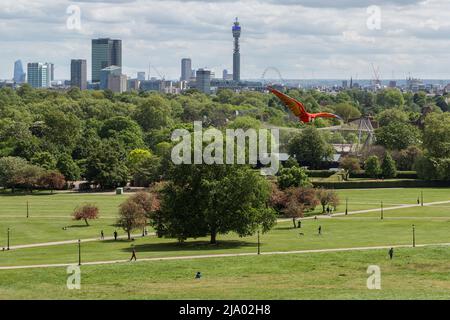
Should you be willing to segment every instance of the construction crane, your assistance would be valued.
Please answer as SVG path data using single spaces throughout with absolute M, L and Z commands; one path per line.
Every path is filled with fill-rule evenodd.
M 373 79 L 373 83 L 376 88 L 380 88 L 381 87 L 380 74 L 380 69 L 379 67 L 375 68 L 375 66 L 372 62 L 372 68 L 374 77 Z
M 148 79 L 149 81 L 150 79 L 151 69 L 153 69 L 159 77 L 160 79 L 164 81 L 165 79 L 165 75 L 163 75 L 149 62 Z

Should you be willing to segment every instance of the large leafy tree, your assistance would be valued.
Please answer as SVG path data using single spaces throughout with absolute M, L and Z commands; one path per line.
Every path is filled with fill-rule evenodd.
M 91 153 L 86 160 L 86 171 L 85 175 L 86 179 L 100 185 L 101 188 L 113 188 L 126 185 L 128 178 L 129 171 L 126 165 L 125 166 L 126 160 L 125 152 L 117 142 L 113 141 L 103 141 L 98 147 L 98 148 Z
M 295 157 L 298 162 L 303 165 L 308 166 L 312 169 L 320 168 L 322 164 L 330 159 L 333 153 L 333 148 L 326 140 L 322 132 L 313 127 L 308 127 L 297 134 L 289 141 L 288 148 L 290 155 Z
M 235 231 L 239 236 L 249 236 L 259 229 L 266 233 L 274 224 L 276 219 L 274 211 L 266 206 L 270 193 L 270 187 L 267 181 L 249 168 L 245 166 L 233 165 L 179 165 L 174 167 L 171 173 L 171 182 L 161 191 L 161 210 L 154 216 L 153 223 L 159 236 L 173 237 L 181 241 L 191 237 L 197 237 L 209 235 L 211 244 L 216 244 L 218 234 L 224 234 Z
M 375 130 L 376 140 L 377 144 L 381 145 L 390 150 L 399 150 L 406 149 L 407 147 L 420 144 L 420 138 L 421 134 L 419 129 L 412 125 L 406 123 L 396 122 L 392 122 L 388 125 Z

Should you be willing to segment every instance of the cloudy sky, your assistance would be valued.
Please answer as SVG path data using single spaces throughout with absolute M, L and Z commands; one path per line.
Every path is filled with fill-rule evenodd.
M 450 79 L 450 1 L 446 0 L 341 0 L 135 0 L 0 0 L 0 79 L 12 78 L 14 60 L 20 59 L 24 62 L 47 61 L 56 63 L 56 79 L 65 79 L 70 77 L 70 58 L 88 59 L 88 74 L 90 79 L 90 39 L 98 37 L 118 38 L 123 40 L 123 56 L 124 72 L 132 76 L 138 71 L 147 71 L 149 62 L 168 78 L 173 79 L 180 77 L 180 58 L 192 57 L 194 68 L 207 67 L 219 74 L 225 69 L 232 70 L 232 45 L 231 26 L 235 17 L 239 17 L 243 30 L 241 41 L 242 78 L 260 78 L 266 67 L 277 67 L 285 78 L 372 78 L 372 63 L 379 68 L 382 79 L 403 78 L 409 75 L 422 78 Z M 78 9 L 81 13 L 80 28 L 76 26 Z M 269 73 L 267 77 L 276 76 Z

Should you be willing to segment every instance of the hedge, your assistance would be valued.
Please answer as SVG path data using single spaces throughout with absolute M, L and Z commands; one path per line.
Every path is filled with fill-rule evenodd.
M 396 178 L 399 179 L 418 179 L 418 176 L 416 171 L 397 171 L 397 175 Z M 367 176 L 364 170 L 362 170 L 351 174 L 350 175 L 351 178 L 372 178 Z
M 314 187 L 319 187 L 329 189 L 355 189 L 378 188 L 414 188 L 437 187 L 450 187 L 450 181 L 438 181 L 416 180 L 380 180 L 378 181 L 356 181 L 334 182 L 313 182 Z
M 318 178 L 327 178 L 331 176 L 336 173 L 336 171 L 324 170 L 307 170 L 306 173 L 309 177 Z

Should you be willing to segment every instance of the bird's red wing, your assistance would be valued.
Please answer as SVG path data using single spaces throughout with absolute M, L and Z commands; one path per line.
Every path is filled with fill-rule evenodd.
M 314 118 L 320 117 L 325 118 L 333 118 L 342 119 L 337 115 L 333 114 L 324 112 L 319 113 L 312 114 L 310 115 Z
M 307 114 L 306 110 L 302 103 L 294 99 L 271 87 L 268 87 L 268 90 L 278 97 L 293 113 L 295 116 L 300 117 L 303 115 Z

